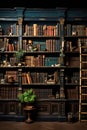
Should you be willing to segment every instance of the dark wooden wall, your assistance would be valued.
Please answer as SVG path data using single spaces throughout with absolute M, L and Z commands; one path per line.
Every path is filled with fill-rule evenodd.
M 9 7 L 13 8 L 14 7 L 21 7 L 36 8 L 49 8 L 64 7 L 68 7 L 69 8 L 74 7 L 83 8 L 87 8 L 86 0 L 50 0 L 52 1 L 46 0 L 3 0 L 0 4 L 0 8 L 7 7 L 8 8 Z

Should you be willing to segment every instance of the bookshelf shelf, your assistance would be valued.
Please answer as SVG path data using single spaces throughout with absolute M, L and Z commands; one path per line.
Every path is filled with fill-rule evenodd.
M 87 22 L 86 24 L 87 13 L 83 13 L 83 16 L 79 9 L 69 9 L 65 8 L 49 9 L 36 9 L 16 8 L 12 9 L 0 9 L 0 120 L 4 119 L 6 116 L 6 120 L 12 120 L 12 116 L 15 120 L 21 120 L 25 119 L 23 108 L 24 105 L 20 103 L 18 99 L 18 95 L 29 88 L 33 88 L 37 96 L 36 104 L 37 110 L 37 115 L 36 119 L 39 120 L 39 119 L 44 120 L 66 121 L 68 113 L 71 112 L 76 119 L 78 120 L 82 119 L 79 117 L 81 116 L 79 112 L 80 108 L 79 107 L 81 102 L 81 98 L 80 94 L 82 88 L 86 88 L 87 84 L 82 82 L 87 78 L 83 73 L 87 73 L 87 70 L 85 66 L 87 58 L 87 50 L 86 46 L 87 42 Z M 18 50 L 23 50 L 24 54 L 20 61 L 20 65 L 15 54 Z M 5 107 L 8 107 L 7 112 Z

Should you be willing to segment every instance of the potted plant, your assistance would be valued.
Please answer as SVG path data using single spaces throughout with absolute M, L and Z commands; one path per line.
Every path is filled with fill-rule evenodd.
M 18 49 L 20 50 L 16 51 L 15 56 L 18 63 L 18 66 L 21 66 L 21 61 L 24 55 L 24 51 L 22 49 Z
M 19 101 L 21 101 L 21 103 L 26 103 L 27 105 L 32 104 L 34 103 L 36 99 L 36 95 L 31 87 L 30 89 L 29 89 L 26 91 L 25 91 L 18 96 Z
M 20 102 L 25 104 L 24 110 L 27 112 L 28 115 L 26 121 L 28 123 L 32 122 L 31 116 L 29 115 L 31 115 L 31 111 L 35 110 L 35 108 L 34 104 L 36 99 L 36 95 L 33 90 L 32 88 L 30 89 L 29 89 L 26 91 L 25 91 L 18 96 L 19 101 L 22 101 Z

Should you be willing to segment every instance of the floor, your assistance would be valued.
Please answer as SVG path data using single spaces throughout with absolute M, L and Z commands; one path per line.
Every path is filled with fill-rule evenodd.
M 29 124 L 25 122 L 21 122 L 7 121 L 0 121 L 0 130 L 87 130 L 87 123 L 75 122 L 76 123 L 62 122 L 40 122 L 42 121 L 38 122 L 34 122 Z

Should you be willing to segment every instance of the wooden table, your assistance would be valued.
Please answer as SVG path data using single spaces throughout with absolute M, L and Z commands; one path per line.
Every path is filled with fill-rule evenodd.
M 25 109 L 23 110 L 27 111 L 28 117 L 26 120 L 26 123 L 31 123 L 33 121 L 30 116 L 31 112 L 31 111 L 35 110 L 35 107 L 33 106 L 27 106 L 23 108 Z

